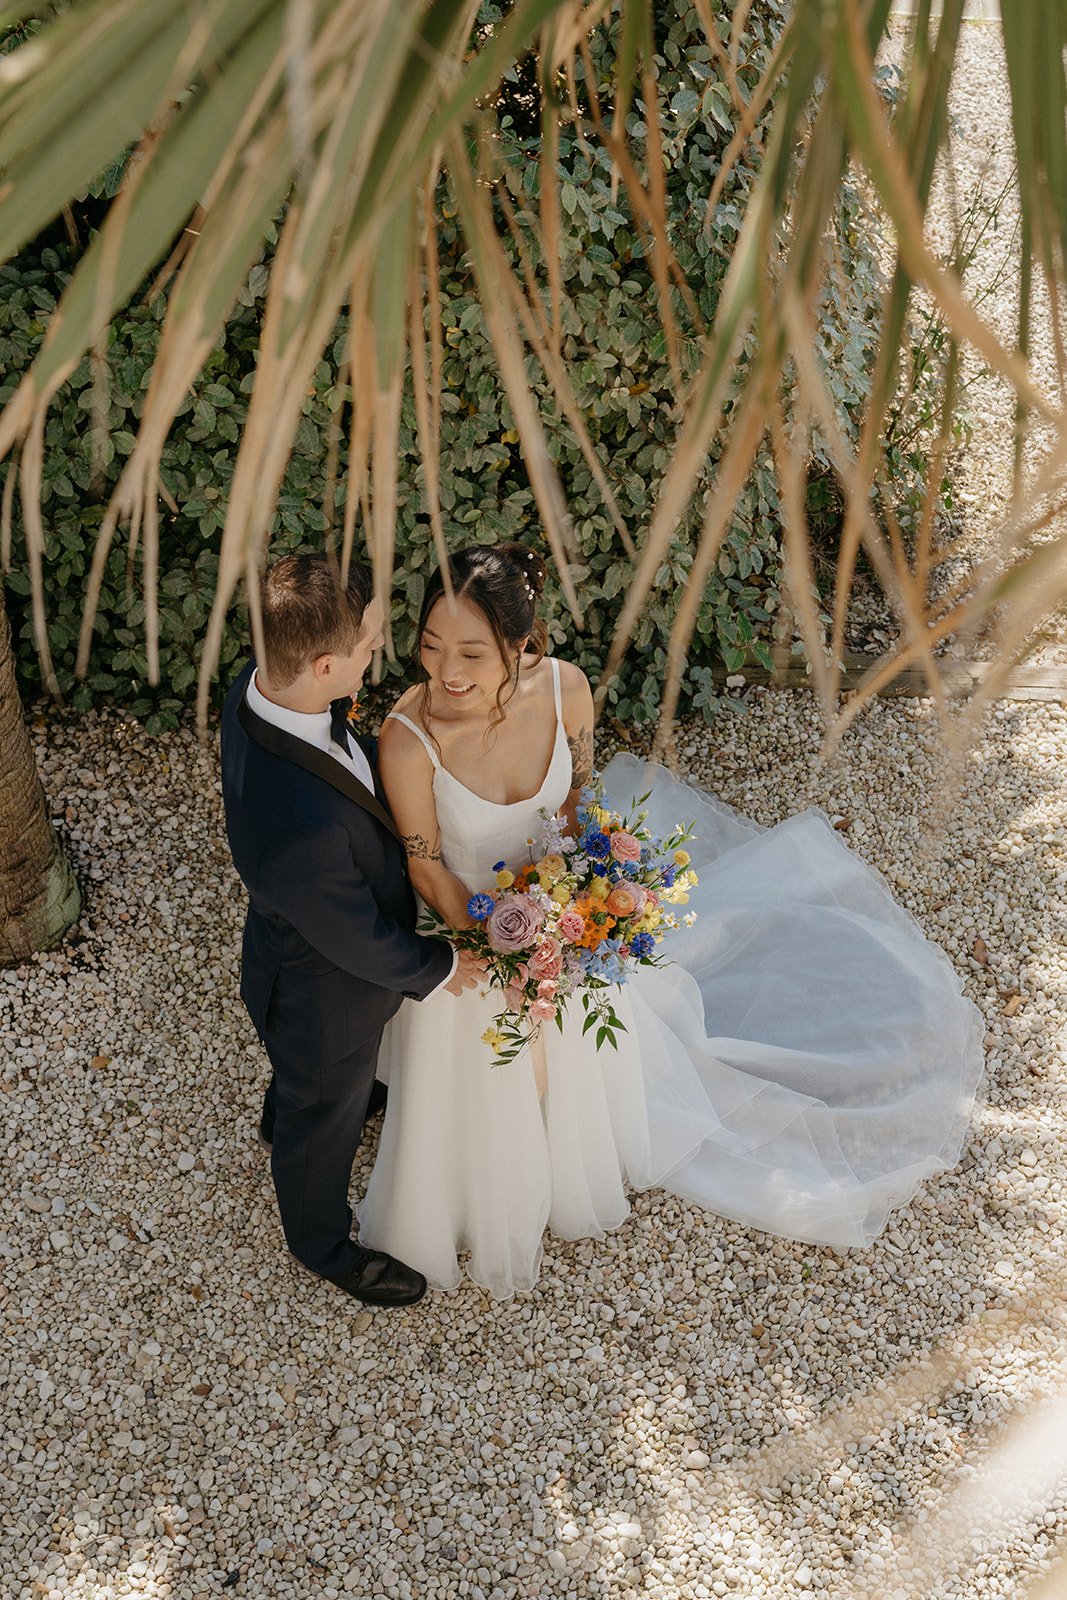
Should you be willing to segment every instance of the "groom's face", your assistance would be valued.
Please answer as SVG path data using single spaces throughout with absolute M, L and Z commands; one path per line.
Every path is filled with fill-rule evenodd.
M 374 653 L 383 643 L 383 607 L 379 597 L 373 597 L 364 612 L 362 628 L 353 650 L 347 655 L 337 653 L 329 655 L 329 697 L 333 699 L 348 695 L 354 697 L 358 694 Z

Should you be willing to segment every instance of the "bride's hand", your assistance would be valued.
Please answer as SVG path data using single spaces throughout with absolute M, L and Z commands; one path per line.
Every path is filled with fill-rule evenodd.
M 477 987 L 484 977 L 485 963 L 469 951 L 460 949 L 454 973 L 444 987 L 447 991 L 458 997 L 465 989 Z

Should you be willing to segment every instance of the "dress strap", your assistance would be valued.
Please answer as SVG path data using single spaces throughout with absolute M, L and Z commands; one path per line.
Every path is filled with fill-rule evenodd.
M 550 656 L 549 660 L 553 679 L 554 701 L 557 721 L 560 725 L 563 719 L 560 676 L 558 659 Z
M 435 770 L 439 768 L 441 763 L 430 739 L 423 731 L 404 715 L 398 712 L 390 712 L 384 720 L 396 720 L 408 728 L 420 740 L 427 752 Z

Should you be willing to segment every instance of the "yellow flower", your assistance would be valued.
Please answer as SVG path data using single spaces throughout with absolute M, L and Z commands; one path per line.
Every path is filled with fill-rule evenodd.
M 589 887 L 589 895 L 594 900 L 600 901 L 605 900 L 610 892 L 611 885 L 606 877 L 598 877 L 593 880 Z
M 498 1055 L 506 1040 L 506 1036 L 494 1026 L 490 1025 L 481 1036 L 482 1041 Z
M 509 888 L 515 883 L 514 875 L 509 869 L 504 869 L 497 873 L 495 881 L 498 888 L 505 889 Z
M 686 874 L 686 887 L 693 887 L 699 885 L 699 877 L 695 871 L 691 871 Z
M 570 892 L 566 885 L 560 884 L 553 889 L 551 897 L 556 904 L 562 908 L 567 906 L 570 902 L 571 896 Z
M 560 854 L 553 853 L 547 855 L 536 864 L 536 870 L 544 883 L 545 880 L 554 883 L 566 872 L 566 861 Z
M 673 855 L 673 859 L 676 865 L 683 868 L 688 866 L 691 858 L 688 853 L 683 849 L 676 849 Z
M 600 807 L 594 807 L 593 812 L 601 829 L 606 829 L 615 820 L 612 813 Z

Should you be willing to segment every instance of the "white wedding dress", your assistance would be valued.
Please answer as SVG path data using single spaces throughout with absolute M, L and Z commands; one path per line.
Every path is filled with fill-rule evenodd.
M 669 964 L 639 968 L 613 1004 L 628 1031 L 599 1053 L 575 1003 L 561 1035 L 554 1024 L 542 1029 L 543 1051 L 497 1067 L 481 1036 L 500 1007 L 495 993 L 474 991 L 406 1003 L 386 1030 L 378 1070 L 390 1089 L 379 1152 L 360 1211 L 360 1242 L 395 1254 L 442 1288 L 455 1287 L 464 1273 L 501 1299 L 535 1284 L 545 1227 L 565 1239 L 603 1235 L 628 1215 L 627 1189 L 655 1185 L 709 1210 L 770 1232 L 839 1248 L 867 1245 L 925 1177 L 957 1162 L 982 1071 L 982 1023 L 947 958 L 893 900 L 883 879 L 849 850 L 821 812 L 809 810 L 765 831 L 657 765 L 623 755 L 612 760 L 603 775 L 607 805 L 626 812 L 647 790 L 650 828 L 665 836 L 680 822 L 696 823 L 690 854 L 700 879 L 688 906 L 700 919 L 663 942 Z M 492 884 L 494 863 L 523 861 L 547 811 L 558 810 L 571 788 L 571 761 L 560 714 L 556 665 L 557 734 L 549 769 L 536 795 L 506 806 L 481 799 L 447 771 L 418 729 L 430 755 L 444 862 L 472 891 Z

